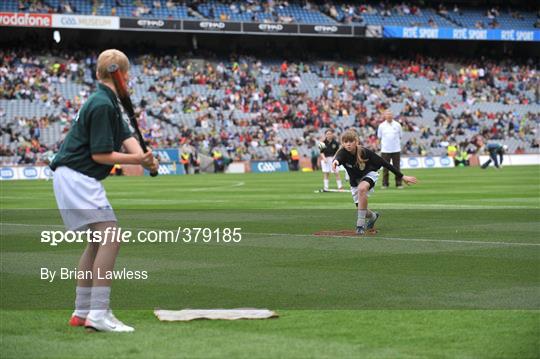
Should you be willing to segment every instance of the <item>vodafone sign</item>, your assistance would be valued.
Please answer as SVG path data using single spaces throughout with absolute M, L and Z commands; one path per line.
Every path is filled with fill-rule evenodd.
M 32 27 L 63 28 L 101 29 L 108 29 L 115 30 L 119 29 L 119 18 L 111 16 L 90 16 L 78 15 L 50 14 L 24 13 L 8 13 L 0 12 L 0 26 Z
M 25 13 L 8 13 L 0 12 L 0 26 L 30 27 L 52 27 L 52 16 L 49 14 Z

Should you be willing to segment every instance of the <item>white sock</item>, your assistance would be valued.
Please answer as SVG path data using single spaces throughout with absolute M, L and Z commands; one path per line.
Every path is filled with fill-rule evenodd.
M 338 188 L 342 188 L 342 181 L 340 180 L 336 180 Z
M 375 217 L 374 212 L 368 209 L 366 215 L 366 219 L 369 219 L 370 220 L 374 218 Z
M 368 211 L 366 210 L 359 209 L 358 211 L 357 226 L 365 226 L 366 213 Z
M 92 287 L 92 292 L 90 310 L 88 317 L 95 320 L 100 319 L 106 314 L 109 308 L 110 297 L 111 287 L 106 287 Z
M 92 287 L 83 287 L 77 286 L 76 289 L 75 310 L 73 314 L 81 318 L 85 318 L 88 316 L 90 309 L 91 295 L 92 291 Z
M 324 189 L 328 189 L 329 187 L 329 180 L 325 179 L 323 181 L 324 185 Z

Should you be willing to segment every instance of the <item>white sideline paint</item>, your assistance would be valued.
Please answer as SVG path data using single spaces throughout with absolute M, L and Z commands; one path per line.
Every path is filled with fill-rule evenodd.
M 210 187 L 201 187 L 189 189 L 182 189 L 181 193 L 182 192 L 199 192 L 210 191 L 218 189 L 224 189 L 234 187 L 240 187 L 245 185 L 245 181 L 241 181 L 231 184 L 214 186 Z
M 400 241 L 423 242 L 449 243 L 470 244 L 504 245 L 507 246 L 540 246 L 540 243 L 532 243 L 510 242 L 502 242 L 480 241 L 452 240 L 435 239 L 423 238 L 403 238 L 395 237 L 371 236 L 346 236 L 341 235 L 337 236 L 328 236 L 326 237 L 344 238 L 361 238 L 372 239 L 376 240 L 380 239 L 392 241 Z M 304 234 L 296 234 L 274 233 L 268 233 L 246 232 L 242 233 L 244 234 L 263 235 L 272 236 L 315 237 L 319 237 L 314 235 Z M 321 235 L 321 237 L 325 237 Z
M 441 209 L 439 210 L 454 209 L 488 210 L 495 209 L 532 209 L 539 210 L 540 206 L 532 206 L 528 205 L 520 206 L 514 206 L 504 205 L 500 206 L 486 205 L 472 205 L 450 204 L 420 204 L 406 203 L 400 204 L 392 203 L 394 204 L 377 203 L 374 207 L 385 209 L 394 209 L 398 210 L 407 209 Z M 135 199 L 132 197 L 116 197 L 110 202 L 121 201 L 127 201 L 127 200 L 144 203 L 150 203 L 154 202 L 165 203 L 190 203 L 213 202 L 225 203 L 227 200 L 219 200 L 211 199 L 207 200 L 199 199 L 195 200 L 151 199 Z M 289 210 L 310 209 L 328 209 L 351 210 L 350 206 L 340 208 L 324 206 L 309 206 L 311 207 L 284 208 Z M 22 210 L 59 210 L 56 208 L 10 208 L 9 211 Z M 204 188 L 203 190 L 232 187 L 234 186 L 239 187 L 244 185 L 243 181 L 236 184 L 227 186 L 220 186 Z M 17 196 L 12 199 L 26 198 L 33 199 L 37 197 L 23 197 Z M 254 211 L 261 210 L 269 210 L 264 208 L 255 208 Z M 512 199 L 502 199 L 501 202 L 507 202 Z M 191 191 L 183 189 L 176 192 L 187 191 Z M 531 202 L 531 199 L 525 199 L 526 202 Z M 345 194 L 351 194 L 347 190 Z M 135 209 L 126 209 L 130 211 Z M 5 196 L 1 198 L 9 198 Z M 493 200 L 492 203 L 498 200 Z M 518 201 L 522 199 L 515 199 Z
M 540 206 L 507 206 L 509 205 L 501 206 L 494 206 L 486 205 L 488 206 L 476 205 L 457 205 L 453 204 L 441 205 L 434 205 L 424 204 L 426 205 L 418 204 L 410 204 L 403 207 L 400 206 L 388 207 L 385 208 L 392 209 L 401 209 L 414 208 L 423 209 L 421 208 L 430 209 L 438 209 L 442 210 L 447 209 L 540 209 Z M 380 206 L 384 208 L 384 205 Z
M 450 204 L 419 204 L 409 203 L 397 204 L 395 203 L 391 204 L 377 203 L 374 207 L 386 209 L 438 209 L 442 210 L 451 209 L 540 209 L 540 206 L 510 206 L 506 205 L 502 206 L 482 205 L 472 205 Z
M 345 238 L 365 238 L 377 240 L 381 239 L 391 241 L 421 242 L 444 243 L 469 244 L 482 245 L 522 246 L 531 246 L 535 247 L 540 246 L 540 243 L 505 242 L 479 241 L 457 240 L 434 239 L 426 238 L 406 238 L 394 237 L 372 236 L 374 237 L 345 236 L 339 235 L 341 236 L 328 236 L 326 237 Z M 244 234 L 264 236 L 282 236 L 308 238 L 319 237 L 311 234 L 300 234 L 278 233 L 247 232 L 246 232 L 242 233 Z M 34 224 L 12 223 L 2 222 L 1 221 L 0 226 L 40 227 L 52 228 L 50 227 L 65 229 L 64 225 Z M 131 230 L 154 230 L 157 228 L 144 228 L 132 227 Z M 326 236 L 319 236 L 324 237 Z

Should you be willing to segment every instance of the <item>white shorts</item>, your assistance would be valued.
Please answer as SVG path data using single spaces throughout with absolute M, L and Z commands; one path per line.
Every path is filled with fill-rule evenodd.
M 360 178 L 359 184 L 364 178 L 369 178 L 376 184 L 377 181 L 379 176 L 379 172 L 371 171 L 361 179 Z M 351 192 L 353 199 L 354 203 L 357 204 L 358 202 L 358 187 L 352 187 L 351 185 Z M 374 192 L 375 186 L 374 186 L 368 191 L 368 196 L 372 193 Z
M 323 160 L 321 160 L 321 168 L 323 173 L 334 173 L 336 172 L 332 171 L 332 167 L 333 157 L 327 157 Z
M 53 180 L 53 187 L 58 207 L 67 230 L 86 230 L 89 224 L 103 222 L 116 221 L 116 217 L 106 196 L 106 193 L 100 181 L 64 166 L 61 166 L 54 171 Z

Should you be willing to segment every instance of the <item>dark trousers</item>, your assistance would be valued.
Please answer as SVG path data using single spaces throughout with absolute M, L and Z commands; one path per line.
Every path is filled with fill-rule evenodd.
M 381 157 L 385 160 L 392 164 L 399 172 L 400 168 L 400 152 L 396 152 L 392 153 L 381 153 Z M 389 186 L 389 173 L 388 169 L 384 168 L 383 169 L 383 186 Z M 396 186 L 401 186 L 402 184 L 401 178 L 396 178 Z
M 503 156 L 504 152 L 500 150 L 492 150 L 494 151 L 489 151 L 489 153 L 490 159 L 484 163 L 481 167 L 483 168 L 487 168 L 490 164 L 493 161 L 496 168 L 499 168 L 499 165 L 502 165 L 503 161 Z M 498 156 L 499 158 L 496 157 Z
M 318 157 L 312 157 L 311 159 L 312 169 L 315 171 L 319 170 L 318 159 Z

